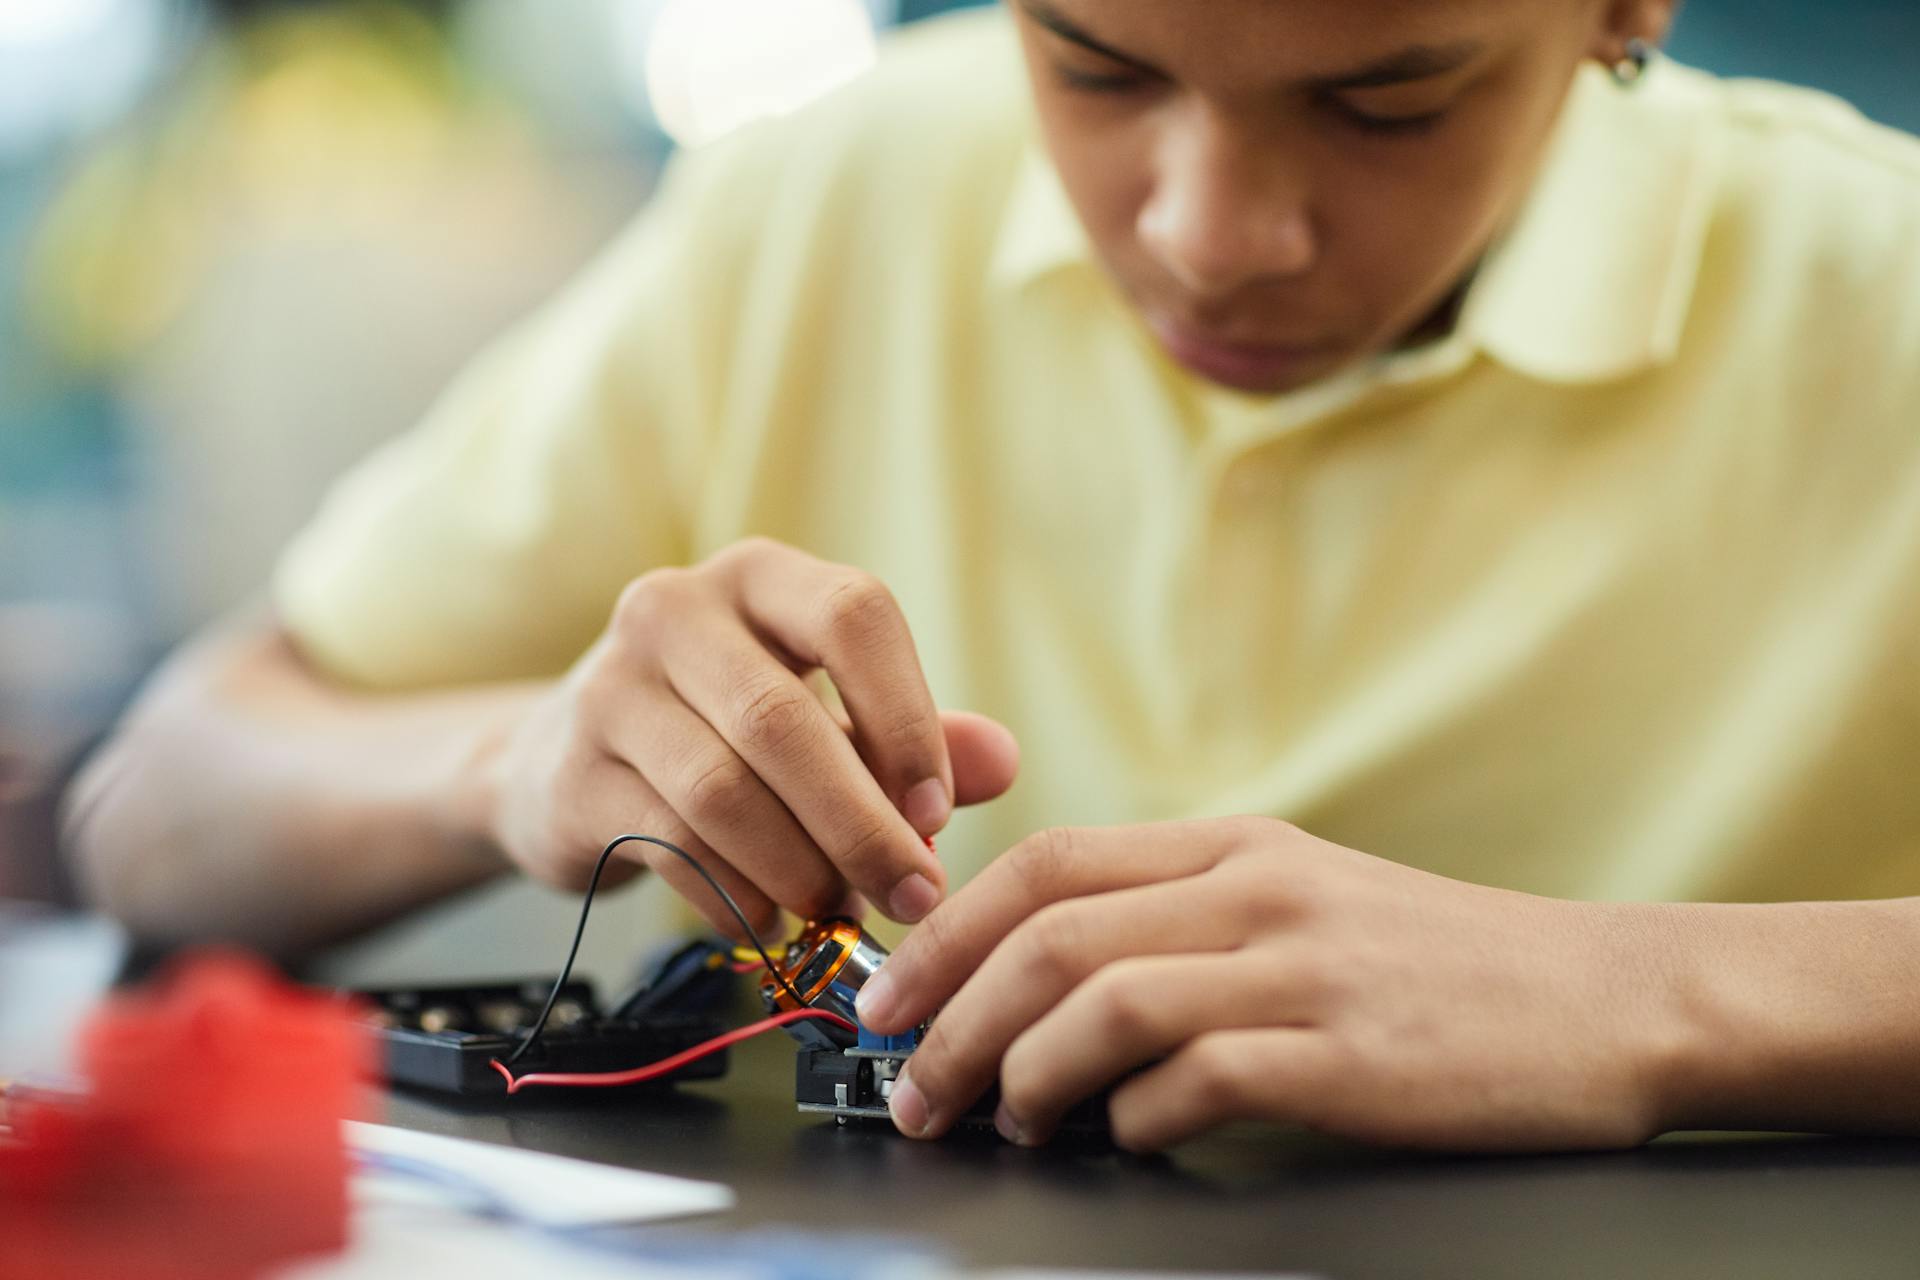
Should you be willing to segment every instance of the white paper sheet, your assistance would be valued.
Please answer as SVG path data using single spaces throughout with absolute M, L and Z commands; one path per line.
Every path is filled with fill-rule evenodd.
M 732 1191 L 722 1184 L 697 1181 L 382 1125 L 350 1122 L 345 1125 L 348 1146 L 377 1160 L 384 1157 L 437 1167 L 483 1187 L 518 1216 L 551 1227 L 566 1228 L 644 1222 L 727 1209 L 735 1202 Z M 376 1173 L 356 1178 L 356 1197 L 391 1195 L 393 1186 L 405 1181 Z
M 459 1275 L 465 1280 L 526 1280 L 534 1276 L 565 1275 L 573 1280 L 644 1276 L 652 1280 L 715 1280 L 699 1270 L 582 1246 L 569 1231 L 649 1222 L 730 1208 L 735 1198 L 726 1186 L 380 1125 L 347 1122 L 344 1133 L 350 1148 L 373 1166 L 354 1175 L 350 1247 L 336 1256 L 308 1260 L 276 1272 L 276 1280 L 419 1280 L 423 1276 Z M 468 1191 L 479 1193 L 514 1220 L 473 1216 Z

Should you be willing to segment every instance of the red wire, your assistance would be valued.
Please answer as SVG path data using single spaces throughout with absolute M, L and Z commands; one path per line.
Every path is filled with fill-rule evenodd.
M 749 974 L 762 970 L 765 966 L 758 960 L 733 962 L 730 966 L 732 972 L 736 974 Z
M 515 1077 L 509 1068 L 495 1058 L 490 1065 L 506 1079 L 509 1096 L 530 1085 L 584 1087 L 609 1087 L 638 1083 L 659 1078 L 715 1052 L 773 1029 L 809 1019 L 827 1021 L 848 1032 L 857 1032 L 857 1026 L 831 1011 L 809 1008 L 784 1012 L 726 1033 L 652 1064 L 624 1071 L 587 1073 L 535 1072 Z

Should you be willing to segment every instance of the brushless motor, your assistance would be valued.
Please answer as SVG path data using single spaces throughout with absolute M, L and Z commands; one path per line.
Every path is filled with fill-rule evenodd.
M 854 1002 L 858 992 L 889 953 L 858 922 L 844 917 L 806 923 L 778 961 L 777 972 L 764 975 L 759 987 L 762 998 L 770 1013 L 808 1007 L 829 1011 L 857 1024 Z M 844 1048 L 854 1045 L 859 1037 L 823 1021 L 811 1020 L 790 1025 L 786 1030 L 809 1048 Z

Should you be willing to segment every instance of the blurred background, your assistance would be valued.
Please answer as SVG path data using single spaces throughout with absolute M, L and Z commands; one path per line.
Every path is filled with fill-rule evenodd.
M 860 73 L 885 30 L 961 4 L 930 0 L 0 0 L 0 897 L 58 900 L 71 894 L 50 851 L 52 796 L 72 756 L 105 727 L 145 671 L 180 637 L 258 590 L 279 547 L 308 517 L 331 478 L 379 441 L 407 427 L 474 349 L 553 289 L 641 206 L 665 157 L 761 115 L 786 111 Z M 1920 5 L 1914 0 L 1695 0 L 1684 9 L 1674 54 L 1714 70 L 1808 83 L 1840 94 L 1877 119 L 1920 132 Z M 406 980 L 494 971 L 551 967 L 575 905 L 524 886 L 505 886 L 340 953 L 331 966 L 348 977 Z M 627 895 L 591 935 L 587 969 L 621 967 L 668 909 L 651 891 Z

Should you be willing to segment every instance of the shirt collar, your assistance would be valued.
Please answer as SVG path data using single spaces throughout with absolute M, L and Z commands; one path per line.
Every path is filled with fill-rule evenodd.
M 1061 269 L 1096 265 L 1092 246 L 1055 170 L 1036 141 L 1028 146 L 1007 204 L 989 270 L 989 279 L 996 285 L 1014 292 Z
M 1624 91 L 1597 67 L 1584 67 L 1576 78 L 1532 192 L 1509 230 L 1492 248 L 1466 298 L 1450 348 L 1460 340 L 1529 378 L 1575 383 L 1611 380 L 1667 362 L 1678 351 L 1710 219 L 1714 173 L 1707 132 L 1674 108 L 1704 97 L 1701 74 L 1660 62 L 1636 90 Z M 1016 291 L 1065 269 L 1099 269 L 1090 243 L 1053 167 L 1036 144 L 1030 147 L 1011 191 L 988 274 L 994 285 Z
M 1508 233 L 1493 247 L 1465 301 L 1458 327 L 1474 345 L 1505 365 L 1540 381 L 1605 382 L 1669 362 L 1677 352 L 1692 299 L 1711 215 L 1715 169 L 1707 130 L 1700 127 L 1697 104 L 1704 96 L 1700 74 L 1662 62 L 1635 90 L 1624 90 L 1597 67 L 1582 68 L 1533 191 Z

